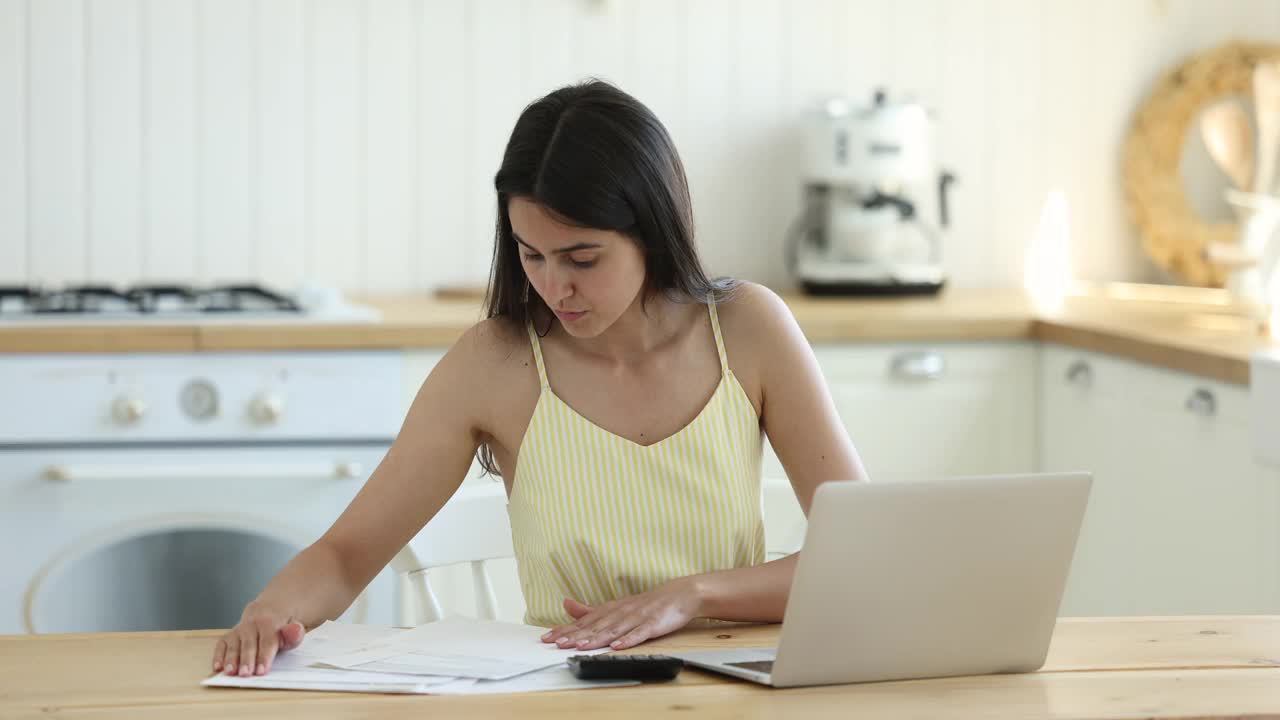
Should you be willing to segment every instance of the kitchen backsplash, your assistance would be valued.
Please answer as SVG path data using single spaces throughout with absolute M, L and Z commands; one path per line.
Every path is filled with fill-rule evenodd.
M 1086 278 L 1145 279 L 1151 275 L 1125 218 L 1118 180 L 1118 148 L 1133 108 L 1162 69 L 1193 51 L 1235 38 L 1280 37 L 1280 4 L 1272 0 L 848 0 L 0 0 L 0 283 L 255 279 L 284 287 L 306 278 L 355 290 L 390 291 L 484 281 L 491 249 L 494 202 L 490 185 L 509 129 L 523 104 L 559 84 L 592 75 L 611 79 L 649 104 L 672 131 L 691 178 L 701 247 L 714 272 L 783 283 L 782 237 L 799 204 L 799 116 L 809 102 L 830 93 L 867 97 L 878 86 L 913 95 L 937 111 L 940 161 L 958 174 L 945 262 L 958 286 L 1018 283 L 1026 250 L 1048 191 L 1060 188 L 1067 198 L 1075 268 Z

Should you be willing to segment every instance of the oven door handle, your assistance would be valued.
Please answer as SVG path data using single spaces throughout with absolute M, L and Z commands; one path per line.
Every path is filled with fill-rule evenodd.
M 358 462 L 336 461 L 332 462 L 311 462 L 256 464 L 177 464 L 173 465 L 87 464 L 56 464 L 46 467 L 43 474 L 46 479 L 54 481 L 90 481 L 165 480 L 178 481 L 197 480 L 282 479 L 353 479 L 363 476 L 363 466 Z

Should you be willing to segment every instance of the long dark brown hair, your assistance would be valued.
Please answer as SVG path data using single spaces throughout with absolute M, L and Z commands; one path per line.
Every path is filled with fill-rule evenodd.
M 695 247 L 693 215 L 687 180 L 681 160 L 665 127 L 642 102 L 607 82 L 594 79 L 558 89 L 528 105 L 518 117 L 494 181 L 497 198 L 497 217 L 490 280 L 485 302 L 487 317 L 507 317 L 519 328 L 537 319 L 555 320 L 538 293 L 530 291 L 511 227 L 507 206 L 513 197 L 524 197 L 553 212 L 562 222 L 586 228 L 620 232 L 638 243 L 646 260 L 642 305 L 659 292 L 677 302 L 721 301 L 737 283 L 727 278 L 712 279 L 703 268 Z M 488 444 L 480 445 L 479 460 L 486 473 L 499 473 Z

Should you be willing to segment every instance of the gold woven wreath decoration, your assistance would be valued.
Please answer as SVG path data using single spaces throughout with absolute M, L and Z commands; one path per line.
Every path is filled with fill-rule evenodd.
M 1233 42 L 1194 56 L 1166 72 L 1135 115 L 1123 149 L 1123 181 L 1129 213 L 1140 234 L 1146 252 L 1157 265 L 1185 281 L 1196 285 L 1222 287 L 1227 272 L 1205 260 L 1205 250 L 1212 243 L 1236 243 L 1239 224 L 1232 222 L 1206 222 L 1188 205 L 1179 170 L 1184 142 L 1201 109 L 1222 97 L 1251 95 L 1253 68 L 1258 61 L 1280 57 L 1280 45 Z

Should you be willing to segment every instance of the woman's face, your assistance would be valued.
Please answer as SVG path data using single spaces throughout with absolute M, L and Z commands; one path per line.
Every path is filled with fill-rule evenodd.
M 509 201 L 508 214 L 524 270 L 533 289 L 556 314 L 566 331 L 576 337 L 595 337 L 610 327 L 635 301 L 645 283 L 645 264 L 642 250 L 635 241 L 619 232 L 581 228 L 562 223 L 543 207 L 526 198 L 516 197 Z

